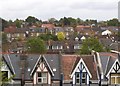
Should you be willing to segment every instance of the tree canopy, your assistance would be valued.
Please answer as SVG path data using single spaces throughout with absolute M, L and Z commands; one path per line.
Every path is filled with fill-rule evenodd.
M 46 52 L 46 47 L 44 41 L 37 37 L 38 38 L 32 38 L 28 39 L 26 44 L 27 50 L 29 53 L 41 53 L 42 54 Z
M 65 34 L 62 32 L 58 32 L 57 37 L 59 41 L 61 41 L 65 40 Z
M 56 36 L 52 34 L 42 34 L 38 37 L 45 41 L 51 40 L 56 41 L 58 40 L 57 36 Z
M 104 51 L 104 48 L 97 38 L 91 37 L 92 38 L 88 38 L 83 41 L 81 51 L 80 49 L 80 54 L 90 54 L 92 50 L 97 51 L 95 52 L 100 52 Z

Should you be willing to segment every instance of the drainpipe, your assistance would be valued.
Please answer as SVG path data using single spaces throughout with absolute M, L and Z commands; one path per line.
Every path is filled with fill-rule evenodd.
M 61 73 L 60 78 L 60 86 L 63 86 L 63 73 Z
M 101 86 L 101 74 L 99 74 L 100 79 L 99 77 L 100 80 L 99 83 L 99 86 Z

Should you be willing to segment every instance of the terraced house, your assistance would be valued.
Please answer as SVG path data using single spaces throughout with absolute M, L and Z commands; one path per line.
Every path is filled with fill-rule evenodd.
M 60 54 L 44 54 L 40 55 L 32 54 L 4 54 L 3 57 L 2 57 L 5 64 L 3 68 L 2 67 L 2 72 L 5 72 L 5 75 L 8 79 L 11 75 L 15 75 L 15 77 L 8 83 L 10 84 L 20 86 L 63 86 L 89 86 L 108 85 L 119 85 L 120 83 L 120 57 L 118 52 L 110 53 L 112 52 L 103 52 L 99 53 L 94 51 L 92 55 L 80 55 Z

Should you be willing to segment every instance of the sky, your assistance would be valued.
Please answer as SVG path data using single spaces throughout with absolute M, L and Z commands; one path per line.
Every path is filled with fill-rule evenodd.
M 51 18 L 54 18 L 59 19 L 65 17 L 69 17 L 80 18 L 84 20 L 87 19 L 96 19 L 100 21 L 104 20 L 108 20 L 113 18 L 117 18 L 118 16 L 118 1 L 120 0 L 0 0 L 0 17 L 7 20 L 14 20 L 18 18 L 19 19 L 25 19 L 29 16 L 33 16 L 39 19 L 43 20 L 47 20 Z

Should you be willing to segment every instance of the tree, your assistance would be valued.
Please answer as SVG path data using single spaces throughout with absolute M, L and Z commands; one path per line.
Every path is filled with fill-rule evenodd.
M 83 41 L 81 51 L 80 49 L 80 54 L 90 54 L 92 50 L 97 51 L 95 52 L 100 52 L 104 51 L 104 49 L 102 45 L 97 38 L 91 37 L 92 38 L 88 38 Z
M 2 33 L 2 44 L 7 43 L 7 37 L 6 33 Z
M 8 21 L 5 20 L 0 18 L 1 21 L 2 19 L 1 23 L 2 21 L 2 32 L 4 29 L 5 28 L 8 26 Z
M 17 19 L 14 21 L 14 25 L 15 24 L 17 28 L 21 28 L 21 26 L 24 21 L 22 20 Z
M 1 58 L 0 56 L 0 86 L 4 86 L 8 84 L 9 83 L 5 83 L 11 81 L 14 77 L 16 75 L 13 75 L 8 78 L 5 77 L 3 72 L 1 71 L 3 66 L 5 65 L 2 59 Z
M 77 20 L 71 17 L 68 17 L 68 21 L 70 22 L 70 26 L 72 27 L 76 27 L 77 25 Z
M 65 38 L 65 34 L 62 32 L 58 32 L 57 37 L 59 41 L 63 41 Z
M 77 25 L 81 25 L 84 24 L 84 21 L 79 18 L 76 19 Z
M 46 52 L 46 47 L 44 41 L 37 37 L 38 38 L 32 38 L 28 39 L 26 45 L 27 47 L 27 51 L 30 53 L 41 53 L 42 54 Z
M 36 22 L 40 22 L 38 21 L 40 20 L 32 16 L 29 16 L 24 20 L 29 23 L 30 27 L 32 24 L 38 23 Z
M 110 26 L 118 26 L 119 22 L 117 18 L 114 18 L 112 19 L 108 21 L 107 20 L 107 25 Z
M 56 35 L 50 34 L 42 34 L 38 37 L 41 39 L 45 41 L 52 40 L 57 41 L 58 40 Z

